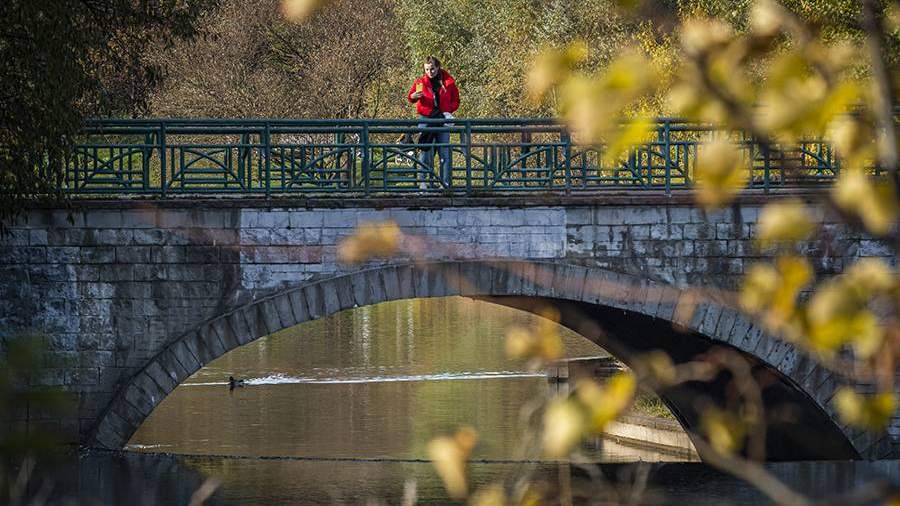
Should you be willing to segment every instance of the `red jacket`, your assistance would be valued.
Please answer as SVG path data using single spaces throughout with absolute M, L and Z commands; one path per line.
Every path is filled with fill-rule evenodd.
M 430 82 L 430 78 L 425 74 L 415 80 L 407 95 L 408 101 L 416 103 L 417 112 L 421 115 L 426 116 L 430 116 L 434 108 L 434 93 Z M 439 91 L 439 106 L 440 112 L 455 112 L 459 106 L 459 93 L 453 77 L 446 70 L 441 69 L 440 74 L 442 85 Z M 416 91 L 416 87 L 421 82 L 423 95 L 418 100 L 410 97 Z

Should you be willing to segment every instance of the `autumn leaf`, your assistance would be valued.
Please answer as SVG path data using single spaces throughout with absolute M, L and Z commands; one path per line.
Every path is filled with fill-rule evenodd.
M 467 460 L 477 440 L 477 433 L 472 427 L 462 427 L 452 436 L 443 436 L 433 439 L 428 443 L 427 451 L 433 465 L 441 478 L 450 497 L 459 500 L 464 499 L 468 494 L 467 471 Z
M 590 427 L 592 431 L 599 433 L 603 431 L 608 423 L 612 421 L 628 408 L 633 400 L 637 384 L 636 379 L 632 373 L 623 371 L 615 374 L 606 380 L 602 386 L 593 381 L 580 382 L 576 390 L 578 399 L 585 405 L 588 410 L 590 418 Z
M 567 456 L 575 444 L 580 441 L 586 428 L 585 414 L 579 405 L 571 399 L 556 399 L 550 403 L 545 412 L 543 419 L 542 448 L 545 455 L 550 458 L 561 458 Z
M 876 235 L 886 235 L 894 225 L 898 216 L 898 201 L 893 187 L 890 183 L 873 181 L 860 170 L 851 169 L 842 171 L 832 191 L 832 196 L 835 203 L 842 209 L 857 216 L 869 231 Z
M 532 101 L 539 102 L 553 88 L 566 80 L 577 65 L 586 59 L 588 52 L 588 46 L 582 41 L 575 41 L 563 50 L 548 48 L 539 52 L 528 73 L 527 80 L 528 93 Z
M 469 506 L 505 506 L 508 504 L 506 494 L 503 485 L 495 483 L 477 490 L 472 496 L 468 502 Z
M 885 392 L 866 397 L 856 392 L 851 387 L 843 387 L 834 395 L 833 402 L 842 421 L 848 424 L 871 431 L 880 431 L 885 428 L 896 410 L 896 399 L 893 393 Z
M 326 3 L 326 0 L 282 0 L 281 7 L 282 13 L 287 20 L 297 23 L 305 20 L 323 4 Z
M 803 332 L 797 311 L 797 299 L 801 291 L 812 279 L 813 269 L 805 259 L 791 255 L 778 257 L 774 265 L 759 263 L 750 266 L 741 286 L 740 302 L 743 309 L 750 313 L 762 315 L 763 322 L 770 330 L 783 333 L 784 337 L 793 338 L 799 337 Z
M 697 201 L 706 208 L 717 208 L 729 203 L 746 185 L 748 179 L 749 167 L 741 153 L 734 144 L 724 139 L 718 139 L 699 146 L 695 169 L 696 188 L 695 193 Z
M 767 204 L 762 210 L 757 227 L 757 240 L 761 246 L 766 247 L 774 244 L 798 242 L 805 240 L 811 235 L 815 228 L 812 218 L 804 203 L 797 199 L 783 201 Z
M 398 225 L 392 221 L 362 223 L 358 226 L 352 235 L 342 240 L 338 247 L 338 256 L 341 262 L 350 264 L 363 262 L 371 258 L 381 258 L 393 256 L 397 253 L 403 234 Z
M 731 454 L 738 450 L 742 447 L 747 432 L 745 424 L 737 416 L 732 413 L 713 408 L 708 408 L 702 413 L 701 424 L 701 428 L 709 440 L 710 444 L 715 451 L 721 454 Z

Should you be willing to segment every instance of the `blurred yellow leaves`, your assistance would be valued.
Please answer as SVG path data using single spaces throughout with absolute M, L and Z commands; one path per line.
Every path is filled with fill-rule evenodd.
M 398 251 L 400 242 L 403 238 L 403 234 L 398 225 L 392 221 L 372 222 L 360 224 L 352 235 L 342 240 L 338 246 L 338 257 L 340 261 L 348 264 L 363 262 L 371 258 L 388 257 L 395 255 Z
M 751 313 L 761 315 L 766 326 L 773 331 L 782 332 L 788 337 L 798 337 L 801 331 L 796 313 L 798 293 L 812 280 L 812 268 L 806 260 L 795 256 L 780 256 L 774 266 L 766 264 L 755 264 L 751 266 L 742 284 L 740 296 L 740 302 L 743 309 Z
M 297 22 L 301 22 L 308 18 L 319 7 L 327 1 L 325 0 L 282 0 L 281 5 L 281 11 L 287 21 Z
M 618 372 L 605 381 L 602 386 L 594 382 L 586 382 L 580 385 L 577 391 L 577 397 L 588 409 L 590 417 L 591 429 L 596 432 L 602 432 L 608 423 L 612 421 L 631 404 L 636 390 L 637 384 L 635 376 L 628 372 Z
M 542 100 L 551 89 L 559 84 L 581 63 L 587 58 L 588 52 L 587 45 L 582 41 L 576 41 L 564 49 L 546 49 L 538 55 L 528 74 L 527 85 L 530 98 L 536 102 Z
M 571 399 L 556 399 L 549 404 L 544 415 L 544 429 L 542 435 L 542 446 L 545 456 L 552 458 L 561 458 L 567 456 L 575 444 L 581 441 L 587 427 L 586 413 L 578 403 Z
M 671 358 L 668 354 L 660 350 L 654 350 L 644 354 L 639 358 L 638 362 L 648 376 L 657 382 L 660 386 L 666 386 L 674 384 L 677 379 L 677 370 Z
M 875 298 L 889 294 L 896 285 L 895 275 L 885 262 L 876 258 L 865 258 L 850 266 L 844 275 L 831 279 L 814 293 L 807 307 L 808 336 L 811 344 L 817 349 L 828 352 L 833 351 L 846 344 L 851 343 L 858 357 L 865 359 L 870 357 L 881 348 L 884 338 L 884 331 L 876 316 L 868 307 Z
M 805 55 L 798 51 L 793 51 L 777 57 L 770 67 L 766 86 L 761 89 L 759 99 L 760 107 L 756 109 L 757 123 L 765 131 L 769 132 L 772 137 L 782 142 L 794 142 L 799 138 L 805 136 L 821 136 L 834 118 L 847 112 L 860 98 L 860 90 L 856 83 L 848 81 L 830 87 L 824 76 L 811 70 L 815 63 L 808 60 Z
M 791 243 L 806 240 L 813 233 L 815 226 L 811 215 L 802 201 L 795 199 L 767 204 L 763 209 L 759 219 L 757 231 L 757 240 L 763 248 L 773 244 Z
M 606 156 L 616 161 L 634 147 L 649 140 L 649 135 L 655 128 L 655 124 L 647 115 L 635 114 L 640 108 L 639 102 L 656 88 L 659 78 L 658 68 L 645 56 L 637 50 L 624 51 L 606 67 L 604 72 L 593 75 L 585 75 L 576 72 L 576 67 L 587 57 L 587 49 L 583 42 L 576 42 L 563 50 L 549 49 L 542 52 L 536 59 L 528 77 L 529 96 L 539 102 L 553 89 L 558 91 L 560 113 L 573 132 L 576 142 L 593 145 L 606 144 Z
M 897 221 L 898 213 L 898 205 L 897 196 L 892 185 L 887 181 L 876 182 L 869 178 L 861 169 L 848 169 L 841 172 L 832 192 L 834 203 L 843 210 L 858 217 L 869 231 L 877 235 L 884 235 L 888 233 Z
M 818 288 L 804 307 L 796 302 L 801 291 L 812 279 L 812 268 L 806 260 L 793 256 L 786 255 L 778 258 L 775 265 L 757 264 L 751 266 L 741 286 L 740 303 L 745 311 L 760 316 L 766 328 L 792 339 L 803 339 L 803 343 L 827 355 L 832 354 L 844 345 L 851 344 L 858 358 L 867 359 L 881 349 L 884 342 L 884 330 L 877 317 L 868 307 L 877 297 L 888 296 L 896 289 L 896 275 L 884 261 L 876 258 L 863 259 L 850 266 L 844 274 L 831 279 Z
M 443 436 L 433 439 L 428 443 L 427 452 L 438 474 L 441 478 L 450 497 L 457 500 L 464 499 L 468 493 L 467 470 L 467 460 L 477 441 L 478 436 L 476 431 L 470 427 L 462 427 L 452 436 Z
M 681 26 L 680 35 L 681 46 L 686 53 L 691 56 L 700 56 L 725 46 L 732 40 L 734 33 L 730 25 L 721 20 L 700 18 L 693 18 L 685 21 Z
M 833 403 L 841 419 L 845 423 L 869 430 L 876 431 L 883 430 L 891 418 L 896 409 L 896 398 L 892 393 L 884 392 L 868 397 L 862 395 L 847 387 L 843 387 L 834 395 Z
M 768 0 L 762 0 L 755 3 L 751 9 L 750 16 L 750 26 L 753 33 L 760 37 L 771 37 L 776 35 L 781 29 L 783 21 L 783 14 L 779 5 L 772 1 Z
M 730 454 L 740 449 L 747 434 L 747 429 L 745 423 L 733 413 L 710 407 L 703 411 L 701 422 L 701 427 L 713 449 L 720 454 Z
M 559 330 L 558 322 L 560 317 L 559 313 L 555 308 L 545 307 L 537 313 L 544 318 L 539 319 L 535 329 L 516 326 L 511 327 L 506 331 L 505 348 L 507 356 L 514 359 L 527 359 L 542 362 L 555 360 L 563 356 L 563 345 Z
M 637 385 L 635 377 L 629 372 L 619 372 L 612 376 L 601 385 L 591 380 L 586 380 L 579 383 L 573 395 L 568 398 L 554 400 L 548 407 L 545 413 L 542 445 L 545 455 L 552 458 L 560 458 L 569 454 L 573 446 L 588 434 L 598 434 L 603 432 L 608 423 L 612 421 L 632 404 Z
M 698 203 L 708 208 L 720 207 L 731 201 L 747 183 L 749 172 L 749 165 L 746 159 L 734 144 L 725 139 L 717 139 L 699 146 L 698 150 L 694 176 L 696 185 L 695 195 Z

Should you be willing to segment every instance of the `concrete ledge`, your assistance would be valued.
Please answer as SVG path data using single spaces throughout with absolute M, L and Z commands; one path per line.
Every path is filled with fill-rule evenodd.
M 693 192 L 689 190 L 674 190 L 668 195 L 663 191 L 645 190 L 601 189 L 585 191 L 573 190 L 568 196 L 561 192 L 518 192 L 511 194 L 481 192 L 477 195 L 467 196 L 422 195 L 410 194 L 401 196 L 379 194 L 375 192 L 368 196 L 361 194 L 346 194 L 336 197 L 332 194 L 302 196 L 276 195 L 269 198 L 243 195 L 224 195 L 213 198 L 196 195 L 168 195 L 166 199 L 150 196 L 136 196 L 132 198 L 80 197 L 66 201 L 73 210 L 98 209 L 110 210 L 121 209 L 131 209 L 138 205 L 145 207 L 151 204 L 161 209 L 232 208 L 287 208 L 332 209 L 372 208 L 437 209 L 451 207 L 495 207 L 518 208 L 550 206 L 577 206 L 581 205 L 602 206 L 645 205 L 649 206 L 694 204 Z M 736 204 L 759 204 L 785 197 L 794 197 L 814 201 L 827 200 L 830 186 L 818 188 L 801 187 L 772 189 L 767 193 L 760 189 L 745 190 L 737 197 Z M 60 203 L 33 203 L 31 209 L 59 209 Z M 117 218 L 113 214 L 103 220 Z M 220 218 L 216 217 L 216 222 L 221 227 Z
M 699 461 L 700 459 L 688 435 L 677 422 L 634 414 L 627 414 L 608 424 L 603 437 L 612 439 L 626 445 L 652 449 L 690 460 Z

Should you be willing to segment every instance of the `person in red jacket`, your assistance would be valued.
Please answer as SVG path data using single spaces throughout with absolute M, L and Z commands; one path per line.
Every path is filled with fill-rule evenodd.
M 415 80 L 407 95 L 409 101 L 416 104 L 416 109 L 420 119 L 433 118 L 443 118 L 452 119 L 452 113 L 459 108 L 459 93 L 453 77 L 445 70 L 441 68 L 439 60 L 433 56 L 428 56 L 424 62 L 424 74 Z M 450 135 L 448 131 L 424 132 L 419 139 L 419 144 L 438 144 L 438 152 L 440 159 L 440 177 L 443 183 L 448 188 L 451 184 L 451 174 L 452 169 L 449 142 Z M 420 150 L 419 161 L 429 169 L 433 168 L 434 146 Z M 421 123 L 417 126 L 422 129 L 443 127 L 444 123 Z

